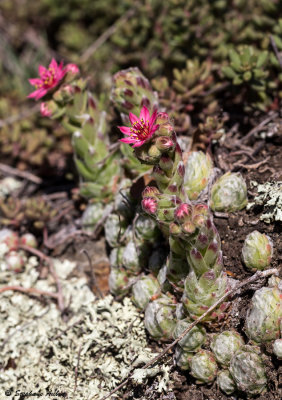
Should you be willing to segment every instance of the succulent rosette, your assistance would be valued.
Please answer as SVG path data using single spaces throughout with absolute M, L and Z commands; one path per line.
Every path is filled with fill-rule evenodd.
M 273 252 L 273 245 L 271 240 L 268 236 L 257 231 L 252 231 L 246 238 L 242 250 L 242 254 L 243 260 L 247 268 L 251 270 L 262 270 L 270 265 Z
M 233 393 L 236 389 L 236 386 L 234 381 L 229 371 L 227 370 L 222 370 L 217 373 L 217 384 L 220 389 L 225 393 L 228 395 Z
M 278 285 L 273 287 L 264 287 L 256 291 L 252 299 L 250 307 L 247 312 L 245 324 L 245 330 L 248 337 L 255 343 L 261 343 L 273 340 L 279 338 L 280 330 L 280 322 L 282 319 L 282 292 Z
M 194 355 L 194 353 L 185 351 L 181 346 L 176 346 L 174 357 L 175 362 L 178 367 L 183 370 L 189 370 L 190 368 L 190 364 L 191 360 Z
M 184 186 L 186 194 L 187 193 L 190 200 L 196 200 L 199 196 L 201 192 L 205 189 L 207 185 L 213 169 L 213 164 L 210 156 L 201 151 L 195 152 L 190 153 L 186 162 L 185 167 Z
M 213 211 L 226 212 L 232 212 L 240 210 L 244 208 L 247 204 L 247 187 L 245 181 L 240 173 L 234 173 L 228 172 L 220 177 L 213 185 L 211 190 L 211 194 L 210 205 Z
M 149 302 L 152 297 L 153 296 L 160 293 L 160 286 L 158 280 L 152 275 L 142 276 L 133 286 L 132 289 L 132 300 L 136 306 L 142 310 L 144 310 L 147 306 Z
M 205 328 L 200 325 L 197 325 L 192 328 L 178 343 L 180 347 L 182 347 L 185 352 L 195 352 L 205 343 L 206 339 L 206 332 Z M 192 323 L 187 317 L 186 319 L 178 320 L 175 327 L 173 334 L 174 339 L 178 338 Z
M 173 298 L 165 295 L 161 295 L 161 296 L 154 300 L 149 303 L 146 308 L 145 312 L 145 316 L 144 323 L 146 328 L 151 336 L 156 339 L 167 340 L 172 338 L 173 333 L 176 323 L 176 317 L 175 315 L 176 305 Z
M 282 360 L 282 339 L 276 339 L 273 344 L 273 352 L 275 355 L 279 360 Z
M 197 383 L 209 383 L 213 382 L 216 377 L 218 368 L 217 369 L 217 364 L 215 359 L 213 355 L 210 351 L 204 350 L 200 350 L 191 358 L 190 365 L 190 371 L 191 375 L 195 378 Z
M 239 390 L 243 391 L 250 395 L 256 395 L 262 393 L 266 388 L 267 380 L 264 365 L 258 348 L 254 346 L 242 346 L 236 353 L 231 360 L 230 365 L 230 372 Z
M 117 296 L 122 296 L 128 293 L 130 289 L 130 283 L 132 278 L 132 274 L 127 270 L 123 268 L 111 268 L 111 272 L 110 273 L 108 283 L 109 281 L 109 288 L 111 293 Z
M 214 335 L 211 342 L 211 348 L 218 362 L 223 365 L 228 366 L 230 361 L 232 357 L 240 347 L 244 345 L 243 339 L 240 334 L 235 331 L 225 331 L 221 333 Z

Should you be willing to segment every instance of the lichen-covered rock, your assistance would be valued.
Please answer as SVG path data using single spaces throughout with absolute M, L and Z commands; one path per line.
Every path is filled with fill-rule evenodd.
M 205 343 L 206 339 L 206 332 L 205 328 L 200 325 L 196 325 L 178 342 L 179 346 L 182 347 L 185 352 L 195 352 Z M 173 334 L 174 340 L 181 335 L 185 329 L 189 327 L 192 321 L 187 318 L 186 319 L 178 320 L 175 328 Z
M 191 371 L 190 372 L 193 377 L 197 379 L 197 383 L 211 383 L 216 378 L 217 372 L 217 364 L 215 358 L 211 352 L 206 350 L 199 350 L 192 358 L 190 364 Z
M 282 318 L 282 292 L 278 285 L 273 287 L 264 287 L 256 291 L 252 299 L 251 305 L 247 313 L 245 325 L 245 329 L 246 333 L 251 340 L 256 343 L 261 343 L 273 340 L 279 337 L 280 326 L 280 322 Z
M 148 304 L 152 296 L 160 292 L 160 286 L 158 280 L 152 275 L 148 275 L 141 278 L 133 285 L 132 290 L 132 300 L 135 305 L 142 310 L 144 310 Z
M 146 328 L 151 336 L 156 339 L 161 339 L 166 340 L 172 338 L 173 333 L 176 323 L 176 318 L 175 314 L 176 306 L 173 301 L 173 298 L 163 295 L 162 296 L 150 302 L 147 306 L 145 312 L 145 318 L 144 323 Z
M 196 200 L 201 192 L 201 191 L 205 189 L 212 171 L 213 165 L 211 158 L 206 152 L 206 154 L 201 151 L 195 152 L 190 153 L 187 160 L 185 167 L 184 186 L 186 192 L 190 200 Z
M 210 205 L 213 211 L 232 212 L 243 209 L 247 204 L 247 187 L 245 181 L 240 173 L 235 173 L 227 172 L 216 181 L 212 187 L 211 194 L 211 200 Z
M 276 339 L 273 344 L 273 352 L 279 360 L 282 360 L 282 339 Z
M 217 377 L 217 384 L 220 389 L 225 393 L 228 395 L 233 393 L 236 389 L 236 386 L 234 381 L 229 371 L 227 370 L 222 370 L 218 372 Z
M 230 367 L 230 372 L 239 390 L 248 393 L 246 394 L 254 395 L 262 393 L 266 388 L 267 380 L 263 362 L 259 352 L 259 348 L 252 346 L 245 346 L 240 349 L 236 353 L 231 360 Z
M 273 252 L 273 244 L 271 240 L 268 236 L 257 231 L 252 231 L 246 238 L 242 250 L 242 254 L 243 260 L 247 268 L 251 270 L 262 270 L 270 265 Z
M 240 334 L 235 331 L 225 331 L 219 334 L 215 334 L 212 339 L 211 348 L 215 356 L 217 361 L 221 364 L 227 366 L 231 359 L 238 349 L 244 345 L 243 339 Z

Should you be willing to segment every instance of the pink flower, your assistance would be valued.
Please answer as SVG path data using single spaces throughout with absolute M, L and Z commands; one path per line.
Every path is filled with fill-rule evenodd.
M 77 65 L 75 64 L 67 64 L 65 68 L 65 71 L 75 75 L 79 73 L 80 71 Z
M 157 129 L 158 129 L 159 125 L 153 125 L 157 117 L 157 111 L 155 110 L 151 117 L 149 111 L 144 105 L 141 110 L 139 118 L 133 114 L 129 112 L 129 117 L 132 127 L 127 127 L 123 126 L 119 127 L 120 131 L 124 134 L 128 136 L 128 137 L 119 140 L 125 143 L 129 143 L 129 144 L 133 143 L 133 147 L 139 147 L 149 140 Z
M 52 60 L 47 70 L 43 65 L 39 66 L 38 70 L 40 78 L 28 79 L 31 85 L 35 86 L 36 90 L 27 96 L 30 98 L 34 98 L 37 100 L 45 96 L 51 89 L 55 88 L 65 75 L 67 71 L 63 67 L 63 62 L 59 66 L 54 58 Z
M 53 114 L 52 113 L 48 107 L 48 103 L 44 102 L 43 101 L 40 105 L 40 112 L 43 117 L 49 117 Z

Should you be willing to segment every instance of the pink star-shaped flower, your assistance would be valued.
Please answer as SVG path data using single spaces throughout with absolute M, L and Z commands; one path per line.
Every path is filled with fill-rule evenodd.
M 56 87 L 61 80 L 62 80 L 66 73 L 66 69 L 63 68 L 63 62 L 58 65 L 55 59 L 53 59 L 49 65 L 48 69 L 41 65 L 39 66 L 38 70 L 40 78 L 28 79 L 31 85 L 35 86 L 36 90 L 29 94 L 27 98 L 34 98 L 37 100 L 43 97 L 51 90 Z
M 127 137 L 119 140 L 125 143 L 133 144 L 133 147 L 140 147 L 146 142 L 151 139 L 152 136 L 159 126 L 154 124 L 156 120 L 157 116 L 157 111 L 155 110 L 151 116 L 149 111 L 144 105 L 141 110 L 139 118 L 130 112 L 129 117 L 132 126 L 130 127 L 122 126 L 118 127 L 123 134 L 128 136 Z

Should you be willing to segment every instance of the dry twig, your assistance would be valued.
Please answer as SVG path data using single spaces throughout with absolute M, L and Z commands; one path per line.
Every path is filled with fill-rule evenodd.
M 17 176 L 21 178 L 23 178 L 32 182 L 36 184 L 40 184 L 42 183 L 42 179 L 31 173 L 26 171 L 22 171 L 2 163 L 0 163 L 0 171 L 10 175 Z

